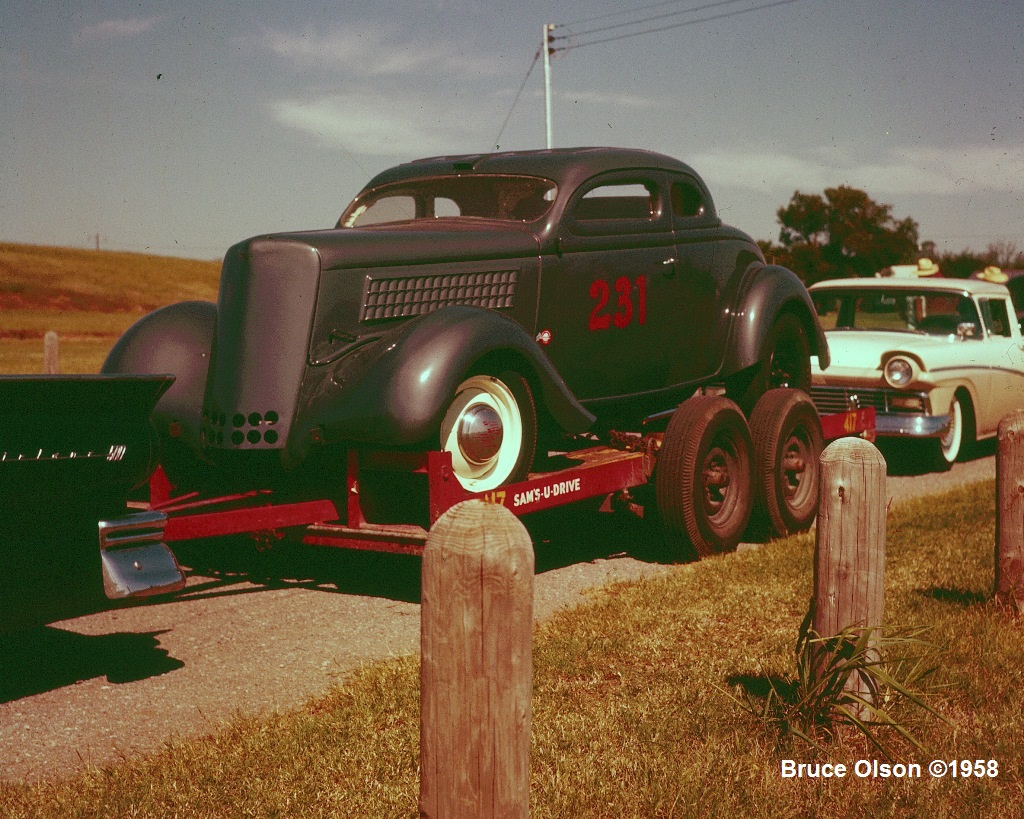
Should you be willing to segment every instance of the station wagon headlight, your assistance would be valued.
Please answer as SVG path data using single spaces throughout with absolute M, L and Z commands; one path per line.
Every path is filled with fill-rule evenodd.
M 915 367 L 912 361 L 903 357 L 896 356 L 892 358 L 885 364 L 884 371 L 884 376 L 887 383 L 894 388 L 901 388 L 911 383 L 915 376 Z

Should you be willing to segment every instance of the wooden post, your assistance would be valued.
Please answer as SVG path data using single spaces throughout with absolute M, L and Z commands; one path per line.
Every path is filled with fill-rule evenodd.
M 874 445 L 860 438 L 842 438 L 827 446 L 820 458 L 821 466 L 814 577 L 813 628 L 820 638 L 833 638 L 847 628 L 880 628 L 883 622 L 886 513 L 885 481 L 886 475 L 885 459 Z M 866 699 L 870 692 L 862 680 L 851 679 L 846 686 Z
M 44 336 L 44 374 L 55 374 L 59 373 L 59 341 L 57 332 L 51 330 L 46 332 Z
M 995 598 L 998 603 L 1011 607 L 1018 614 L 1024 606 L 1024 411 L 1019 410 L 1002 418 L 998 426 L 996 468 L 996 545 L 995 568 Z
M 437 520 L 429 533 L 423 555 L 421 613 L 421 753 L 420 816 L 435 819 L 474 819 L 529 816 L 529 759 L 532 683 L 532 648 L 534 556 L 531 538 L 519 520 L 503 506 L 472 500 L 455 505 Z

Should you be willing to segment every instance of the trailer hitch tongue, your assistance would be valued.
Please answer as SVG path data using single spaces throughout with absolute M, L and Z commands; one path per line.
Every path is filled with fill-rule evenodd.
M 173 554 L 163 541 L 167 517 L 164 512 L 146 511 L 98 522 L 99 542 L 105 595 L 111 599 L 135 598 L 180 591 L 185 585 L 185 578 Z

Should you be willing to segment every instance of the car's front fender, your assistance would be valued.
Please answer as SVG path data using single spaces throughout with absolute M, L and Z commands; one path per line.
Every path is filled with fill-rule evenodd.
M 166 306 L 144 316 L 127 329 L 110 351 L 101 369 L 104 374 L 174 374 L 175 382 L 157 402 L 152 414 L 153 421 L 163 440 L 172 437 L 171 426 L 175 429 L 173 437 L 179 437 L 188 448 L 197 453 L 201 451 L 201 417 L 214 333 L 217 321 L 217 305 L 203 301 L 187 301 Z
M 482 368 L 518 369 L 539 394 L 539 409 L 543 409 L 565 433 L 583 432 L 594 423 L 594 416 L 580 404 L 526 330 L 516 322 L 494 311 L 470 306 L 454 306 L 434 311 L 409 321 L 328 366 L 311 370 L 304 387 L 296 420 L 289 438 L 288 459 L 293 463 L 301 462 L 315 437 L 325 441 L 401 447 L 422 444 L 436 434 L 447 406 L 461 380 Z

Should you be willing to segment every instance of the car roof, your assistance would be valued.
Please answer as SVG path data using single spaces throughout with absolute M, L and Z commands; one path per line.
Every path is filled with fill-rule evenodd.
M 880 278 L 850 278 L 826 280 L 814 284 L 808 289 L 814 292 L 831 289 L 894 290 L 902 289 L 915 291 L 930 290 L 964 293 L 975 295 L 1009 295 L 1005 285 L 979 280 L 933 277 L 917 278 L 878 277 Z
M 375 176 L 365 187 L 372 188 L 395 181 L 432 176 L 458 174 L 522 174 L 548 178 L 559 184 L 575 184 L 598 173 L 620 169 L 640 169 L 659 168 L 679 171 L 697 176 L 691 167 L 669 156 L 641 149 L 601 147 L 579 147 L 571 148 L 439 156 L 420 159 L 398 165 Z

